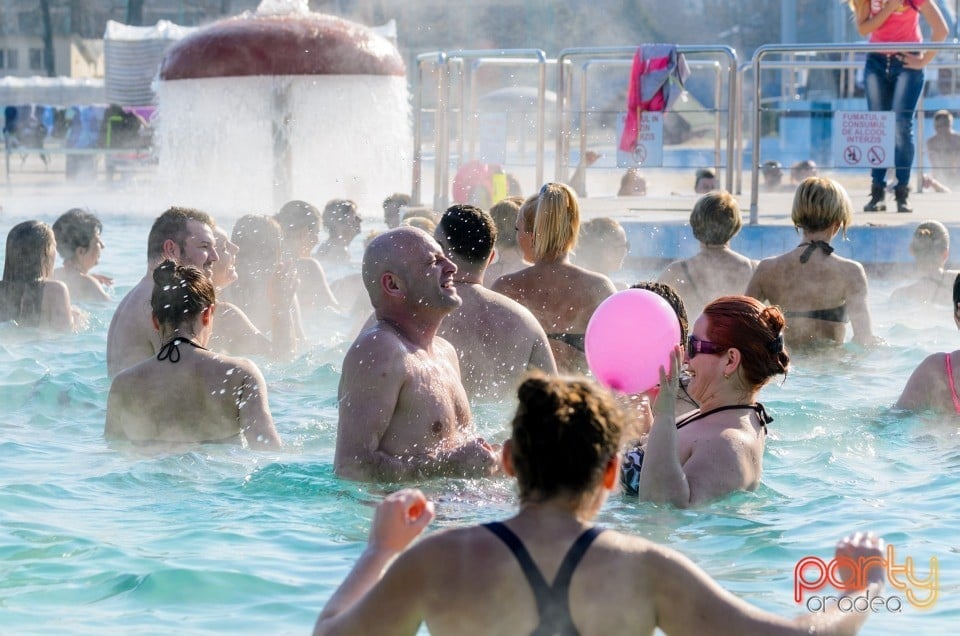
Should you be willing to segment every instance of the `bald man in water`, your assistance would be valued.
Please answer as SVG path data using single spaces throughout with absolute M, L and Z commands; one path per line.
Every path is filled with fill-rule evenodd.
M 453 205 L 444 213 L 434 233 L 434 237 L 457 268 L 454 280 L 457 292 L 463 303 L 443 319 L 439 333 L 454 346 L 459 356 L 464 387 L 470 397 L 497 399 L 514 393 L 521 378 L 527 371 L 537 369 L 549 374 L 557 374 L 556 364 L 545 331 L 531 311 L 513 299 L 483 287 L 485 269 L 491 260 L 498 230 L 491 215 L 472 205 Z
M 462 384 L 456 350 L 436 334 L 443 318 L 462 304 L 453 279 L 457 270 L 434 239 L 418 228 L 399 227 L 377 236 L 366 248 L 362 266 L 363 281 L 374 307 L 376 321 L 360 333 L 345 356 L 338 393 L 339 421 L 334 464 L 336 475 L 349 479 L 369 481 L 401 481 L 433 476 L 476 477 L 490 475 L 499 470 L 499 450 L 473 435 L 470 407 Z

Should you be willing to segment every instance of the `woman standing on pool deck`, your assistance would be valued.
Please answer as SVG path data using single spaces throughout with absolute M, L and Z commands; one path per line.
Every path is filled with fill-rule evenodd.
M 757 399 L 760 389 L 775 375 L 786 374 L 789 362 L 782 335 L 785 320 L 778 308 L 765 306 L 757 300 L 744 296 L 726 296 L 712 301 L 694 323 L 686 344 L 686 370 L 690 378 L 687 390 L 700 407 L 678 420 L 675 414 L 676 395 L 679 389 L 680 347 L 673 354 L 669 378 L 662 378 L 654 409 L 655 416 L 646 439 L 625 454 L 621 468 L 621 483 L 625 492 L 649 501 L 668 502 L 681 508 L 704 503 L 738 490 L 754 491 L 760 482 L 767 424 L 773 422 Z
M 896 50 L 867 53 L 864 75 L 865 92 L 869 111 L 892 111 L 896 114 L 894 159 L 896 180 L 894 192 L 899 212 L 912 212 L 908 205 L 909 179 L 915 151 L 913 125 L 915 109 L 923 88 L 924 78 L 923 68 L 936 57 L 936 51 L 920 52 L 921 32 L 918 16 L 922 15 L 931 28 L 931 42 L 942 42 L 949 32 L 935 1 L 927 0 L 848 0 L 860 35 L 868 36 L 871 44 L 887 42 L 901 44 Z M 864 207 L 865 212 L 886 211 L 884 200 L 887 167 L 871 169 L 871 199 Z
M 930 410 L 940 413 L 960 415 L 960 393 L 953 369 L 957 369 L 960 376 L 960 349 L 952 352 L 931 354 L 921 362 L 912 373 L 894 408 L 917 411 Z M 956 326 L 960 329 L 960 274 L 953 283 L 953 315 Z
M 861 344 L 875 344 L 867 301 L 867 279 L 863 266 L 855 261 L 836 256 L 830 242 L 841 231 L 845 232 L 852 220 L 851 201 L 842 186 L 829 178 L 810 177 L 801 182 L 795 193 L 791 217 L 796 228 L 802 232 L 803 239 L 797 247 L 782 255 L 761 260 L 747 286 L 746 295 L 780 306 L 790 323 L 785 335 L 791 347 L 827 342 L 842 343 L 845 337 L 847 320 L 852 323 L 854 341 Z
M 73 312 L 67 285 L 61 281 L 52 279 L 56 256 L 56 243 L 53 231 L 48 224 L 32 220 L 16 224 L 7 234 L 3 278 L 0 282 L 0 321 L 13 321 L 24 326 L 34 326 L 63 331 L 70 331 L 74 328 Z
M 539 193 L 534 224 L 533 246 L 535 261 L 533 265 L 514 273 L 502 276 L 493 284 L 492 289 L 513 299 L 527 307 L 541 323 L 550 341 L 558 369 L 566 373 L 586 373 L 588 369 L 584 351 L 584 335 L 588 322 L 598 305 L 617 290 L 608 277 L 570 263 L 570 253 L 576 243 L 580 227 L 579 203 L 573 190 L 565 184 L 547 182 Z
M 721 588 L 709 575 L 680 553 L 647 540 L 594 526 L 593 520 L 617 482 L 619 444 L 624 417 L 610 394 L 584 378 L 548 378 L 535 375 L 526 379 L 518 389 L 519 405 L 512 423 L 512 436 L 503 446 L 503 469 L 517 480 L 521 510 L 507 521 L 439 531 L 408 548 L 434 517 L 433 504 L 418 490 L 403 490 L 387 496 L 374 513 L 368 546 L 319 616 L 313 634 L 415 634 L 425 622 L 431 634 L 652 634 L 657 627 L 667 634 L 856 634 L 869 612 L 841 612 L 835 606 L 822 613 L 808 613 L 791 620 L 758 609 Z M 842 540 L 836 553 L 845 557 L 881 559 L 884 542 L 875 536 L 858 534 Z M 873 598 L 883 589 L 883 567 L 872 567 L 867 573 L 868 594 Z

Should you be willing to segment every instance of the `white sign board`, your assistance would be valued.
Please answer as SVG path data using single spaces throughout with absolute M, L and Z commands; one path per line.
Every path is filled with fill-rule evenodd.
M 663 156 L 663 112 L 640 112 L 639 127 L 635 149 L 631 152 L 618 149 L 617 154 L 617 166 L 621 168 L 649 166 L 662 166 Z M 626 114 L 621 112 L 618 116 L 617 127 L 621 137 L 623 132 Z
M 888 111 L 873 112 L 855 111 L 841 111 L 833 114 L 832 146 L 833 166 L 838 167 L 853 167 L 878 168 L 894 166 L 895 128 L 895 113 Z
M 482 163 L 504 164 L 506 160 L 507 122 L 507 113 L 481 113 L 478 118 L 478 127 L 477 131 L 478 143 L 478 158 Z

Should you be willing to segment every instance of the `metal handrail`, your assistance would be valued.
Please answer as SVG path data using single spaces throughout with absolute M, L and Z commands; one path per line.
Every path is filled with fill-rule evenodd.
M 714 99 L 717 106 L 715 110 L 714 159 L 715 165 L 721 165 L 721 123 L 720 114 L 721 110 L 719 106 L 722 98 L 722 84 L 720 77 L 722 70 L 722 66 L 718 61 L 702 60 L 690 60 L 687 65 L 694 68 L 701 67 L 713 68 L 716 78 L 714 83 L 715 91 Z M 621 66 L 628 67 L 632 66 L 632 59 L 591 59 L 584 60 L 580 66 L 581 71 L 580 94 L 581 103 L 580 107 L 581 113 L 585 113 L 587 109 L 587 82 L 590 66 L 597 64 L 602 64 L 606 66 Z M 581 125 L 580 130 L 580 155 L 583 156 L 587 149 L 587 129 Z M 556 178 L 560 179 L 568 166 L 560 160 L 560 172 Z M 563 159 L 567 156 L 565 152 Z
M 446 68 L 446 55 L 443 51 L 419 54 L 416 59 L 418 83 L 417 90 L 414 95 L 414 141 L 412 175 L 411 200 L 416 205 L 421 205 L 422 153 L 421 145 L 422 139 L 422 126 L 421 122 L 423 81 L 423 68 L 425 64 L 432 61 L 437 67 Z M 446 134 L 445 113 L 445 108 L 442 108 L 442 79 L 438 79 L 438 105 L 435 115 L 435 134 Z M 440 176 L 439 171 L 435 169 L 435 193 L 440 183 Z M 434 142 L 434 155 L 437 155 L 438 140 L 435 135 Z M 442 127 L 438 120 L 443 120 Z
M 420 73 L 415 105 L 417 116 L 414 139 L 414 183 L 412 199 L 419 204 L 422 157 L 420 150 L 422 135 L 419 122 L 423 88 L 422 67 L 425 62 L 433 61 L 439 72 L 437 91 L 438 99 L 436 120 L 434 210 L 446 209 L 448 201 L 449 161 L 450 154 L 447 115 L 451 101 L 451 66 L 458 66 L 463 76 L 465 68 L 470 75 L 471 82 L 461 82 L 460 102 L 461 106 L 460 133 L 458 137 L 458 156 L 463 157 L 463 132 L 468 128 L 466 119 L 475 109 L 476 87 L 473 81 L 475 68 L 481 64 L 490 63 L 495 59 L 502 63 L 534 63 L 539 65 L 538 100 L 537 179 L 542 181 L 545 131 L 546 53 L 540 49 L 500 49 L 496 50 L 461 50 L 425 53 L 417 56 L 418 69 Z M 469 101 L 470 109 L 463 106 Z M 466 65 L 466 61 L 473 61 L 472 65 Z M 470 93 L 465 95 L 469 84 Z
M 568 132 L 565 127 L 564 112 L 564 103 L 567 98 L 569 89 L 565 74 L 566 66 L 576 58 L 588 57 L 595 60 L 601 58 L 632 57 L 636 52 L 638 46 L 615 46 L 611 47 L 588 47 L 562 49 L 557 58 L 557 103 L 556 164 L 555 179 L 563 180 L 564 161 L 569 147 Z M 729 46 L 694 46 L 680 45 L 676 50 L 684 55 L 703 54 L 719 55 L 727 60 L 728 74 L 728 109 L 726 186 L 729 191 L 732 187 L 732 174 L 729 168 L 734 160 L 735 134 L 734 116 L 736 111 L 732 107 L 737 103 L 738 81 L 736 52 Z

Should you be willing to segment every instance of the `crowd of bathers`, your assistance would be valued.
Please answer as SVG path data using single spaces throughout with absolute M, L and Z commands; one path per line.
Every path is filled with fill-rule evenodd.
M 581 224 L 578 194 L 564 183 L 546 183 L 533 197 L 509 197 L 487 209 L 456 203 L 438 216 L 410 206 L 409 198 L 395 194 L 383 202 L 386 230 L 366 236 L 360 269 L 349 266 L 349 247 L 362 231 L 356 204 L 337 198 L 320 210 L 306 201 L 290 201 L 274 215 L 244 215 L 228 231 L 202 210 L 173 206 L 155 218 L 147 238 L 147 272 L 117 304 L 107 335 L 107 371 L 111 378 L 104 433 L 113 445 L 236 443 L 263 450 L 283 446 L 270 411 L 267 381 L 253 358 L 291 360 L 308 344 L 304 326 L 336 311 L 356 319 L 342 366 L 334 470 L 343 479 L 404 484 L 434 477 L 517 479 L 521 512 L 507 523 L 445 531 L 405 549 L 433 517 L 432 504 L 413 488 L 386 498 L 374 517 L 370 547 L 319 617 L 318 631 L 349 624 L 358 633 L 379 633 L 387 620 L 415 626 L 424 621 L 437 633 L 502 633 L 506 625 L 526 625 L 522 631 L 605 633 L 620 626 L 673 625 L 678 633 L 699 633 L 719 619 L 744 627 L 737 634 L 772 628 L 804 630 L 819 623 L 854 632 L 864 618 L 832 613 L 789 621 L 765 614 L 722 591 L 701 571 L 675 553 L 635 537 L 600 532 L 589 524 L 610 491 L 686 508 L 760 485 L 769 415 L 758 398 L 765 383 L 789 370 L 790 354 L 843 343 L 849 321 L 856 343 L 883 344 L 872 332 L 864 267 L 835 253 L 830 242 L 852 222 L 851 202 L 842 186 L 827 177 L 811 176 L 797 184 L 791 217 L 802 238 L 794 250 L 757 262 L 729 248 L 742 223 L 736 198 L 718 189 L 701 195 L 693 207 L 689 224 L 701 248 L 696 255 L 667 265 L 658 280 L 632 286 L 662 296 L 675 311 L 680 338 L 659 370 L 659 384 L 635 395 L 616 394 L 590 380 L 584 335 L 596 307 L 626 286 L 611 279 L 630 249 L 623 226 L 611 218 L 596 218 Z M 110 278 L 94 273 L 103 247 L 101 221 L 88 210 L 72 209 L 53 222 L 25 221 L 9 230 L 0 300 L 0 319 L 31 327 L 69 331 L 82 328 L 79 304 L 111 302 Z M 924 222 L 910 243 L 921 277 L 893 294 L 958 308 L 956 273 L 945 269 L 950 239 L 941 223 Z M 899 407 L 960 412 L 951 354 L 934 354 L 919 366 L 898 401 Z M 648 591 L 644 601 L 618 616 L 587 607 L 588 582 L 606 578 Z M 508 440 L 489 440 L 475 434 L 471 405 L 479 400 L 517 401 Z M 504 595 L 498 617 L 496 598 L 483 598 L 474 617 L 456 598 L 473 595 L 461 569 L 481 558 Z M 863 533 L 846 538 L 837 554 L 867 556 L 882 550 L 882 540 Z M 703 616 L 684 616 L 684 607 L 710 600 Z M 532 590 L 537 612 L 514 600 Z M 871 570 L 863 585 L 882 586 L 882 575 Z M 453 596 L 442 604 L 430 600 L 434 588 Z M 425 583 L 416 590 L 402 584 L 410 575 Z M 168 409 L 170 393 L 178 395 L 178 409 Z M 516 558 L 525 578 L 511 575 Z M 551 586 L 540 571 L 557 572 Z

